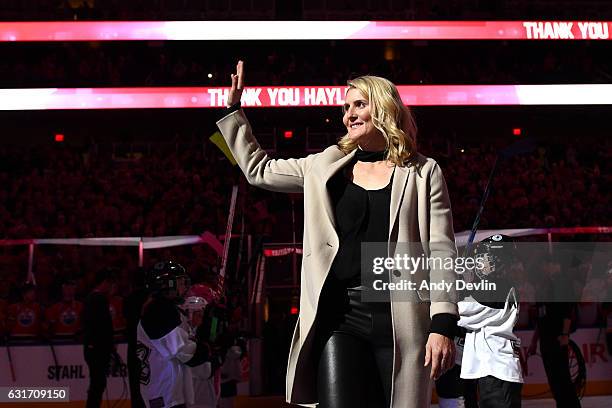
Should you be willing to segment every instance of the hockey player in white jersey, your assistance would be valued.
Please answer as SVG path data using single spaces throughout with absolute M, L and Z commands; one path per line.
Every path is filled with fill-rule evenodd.
M 458 324 L 462 335 L 456 337 L 457 351 L 457 367 L 451 370 L 436 383 L 440 397 L 439 404 L 441 408 L 517 408 L 521 406 L 521 392 L 523 380 L 519 356 L 520 341 L 512 331 L 518 319 L 519 305 L 517 293 L 508 274 L 516 253 L 516 247 L 512 238 L 504 235 L 494 235 L 478 243 L 475 251 L 476 267 L 464 280 L 478 281 L 488 283 L 480 286 L 487 289 L 466 292 L 462 292 L 462 299 L 458 303 L 460 317 Z M 479 397 L 477 401 L 473 381 L 478 388 Z M 495 290 L 491 289 L 490 283 L 495 283 Z
M 220 393 L 216 391 L 214 382 L 215 368 L 221 365 L 219 361 L 212 362 L 213 357 L 211 355 L 211 361 L 207 361 L 202 364 L 189 368 L 192 376 L 194 395 L 194 400 L 193 404 L 188 404 L 186 408 L 217 408 Z M 204 316 L 204 311 L 208 302 L 202 297 L 198 296 L 188 296 L 180 308 L 187 313 L 188 331 L 191 339 L 197 342 L 204 341 L 203 335 L 200 331 Z M 216 357 L 215 360 L 220 360 Z
M 151 292 L 151 296 L 144 305 L 142 315 L 137 328 L 137 354 L 141 362 L 140 388 L 142 396 L 147 408 L 181 408 L 194 403 L 193 379 L 189 367 L 197 366 L 209 360 L 210 351 L 206 343 L 197 343 L 190 338 L 186 318 L 178 306 L 183 300 L 183 296 L 189 287 L 189 278 L 182 266 L 173 261 L 156 263 L 147 276 L 147 287 Z
M 467 332 L 465 337 L 461 369 L 461 379 L 477 379 L 479 391 L 479 407 L 484 408 L 516 408 L 521 406 L 521 392 L 523 380 L 519 356 L 520 350 L 520 339 L 512 332 L 518 318 L 519 306 L 516 291 L 511 282 L 509 271 L 515 255 L 516 247 L 512 238 L 504 235 L 494 235 L 478 243 L 476 251 L 477 260 L 474 277 L 478 280 L 495 284 L 495 290 L 483 290 L 473 291 L 458 304 L 460 316 L 458 326 L 465 328 Z

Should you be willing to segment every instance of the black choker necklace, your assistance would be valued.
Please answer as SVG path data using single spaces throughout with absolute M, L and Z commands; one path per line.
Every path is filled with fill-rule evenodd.
M 356 160 L 364 162 L 374 162 L 381 161 L 385 160 L 385 156 L 386 150 L 380 151 L 367 151 L 360 149 L 362 148 L 357 148 L 354 156 Z

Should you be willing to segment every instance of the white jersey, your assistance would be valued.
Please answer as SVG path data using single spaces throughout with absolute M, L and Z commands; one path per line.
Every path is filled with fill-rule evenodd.
M 219 396 L 215 389 L 214 380 L 214 374 L 212 371 L 212 366 L 210 362 L 207 362 L 195 367 L 190 368 L 193 378 L 194 395 L 195 399 L 193 404 L 188 405 L 189 408 L 216 408 L 218 402 Z
M 182 404 L 193 404 L 194 400 L 193 382 L 190 368 L 185 363 L 192 359 L 196 351 L 196 343 L 190 339 L 187 331 L 182 323 L 182 317 L 177 310 L 176 320 L 170 324 L 166 322 L 160 322 L 160 327 L 147 328 L 151 333 L 156 332 L 151 339 L 143 327 L 143 317 L 137 326 L 137 354 L 141 362 L 142 371 L 140 381 L 140 388 L 143 399 L 148 408 L 167 408 Z M 169 314 L 174 314 L 166 308 L 165 311 Z M 164 320 L 158 315 L 159 321 Z
M 508 294 L 503 309 L 492 308 L 479 303 L 471 297 L 466 298 L 458 303 L 460 317 L 458 325 L 468 330 L 463 346 L 463 354 L 461 362 L 461 378 L 470 379 L 482 378 L 490 375 L 504 381 L 522 383 L 523 379 L 519 358 L 520 340 L 513 334 L 513 328 L 518 318 L 519 307 L 516 296 L 516 292 L 513 287 Z

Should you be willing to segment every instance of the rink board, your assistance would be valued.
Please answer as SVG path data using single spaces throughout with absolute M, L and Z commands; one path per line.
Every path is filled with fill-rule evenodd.
M 70 403 L 27 403 L 28 407 L 41 406 L 46 407 L 80 405 L 85 400 L 88 383 L 88 370 L 83 358 L 82 345 L 53 345 L 57 361 L 56 365 L 49 345 L 36 345 L 10 345 L 10 350 L 16 381 L 12 380 L 7 348 L 4 346 L 0 347 L 0 385 L 5 387 L 9 386 L 28 387 L 69 387 Z M 608 352 L 606 345 L 605 330 L 597 329 L 580 329 L 570 337 L 580 347 L 586 363 L 587 375 L 586 395 L 601 395 L 612 394 L 612 358 Z M 541 360 L 537 355 L 528 359 L 529 368 L 523 391 L 524 398 L 544 398 L 549 395 L 547 382 Z M 129 401 L 129 392 L 126 364 L 122 365 L 109 374 L 107 392 L 105 399 L 118 403 L 116 407 L 129 407 L 127 403 L 121 405 L 120 400 Z M 522 352 L 525 356 L 533 331 L 520 331 L 516 332 L 522 341 Z M 116 346 L 122 359 L 126 361 L 127 345 L 123 343 Z M 238 399 L 236 406 L 251 406 L 250 399 L 243 396 Z M 240 389 L 245 393 L 248 389 L 248 383 L 242 383 Z M 12 404 L 6 403 L 1 406 L 14 406 L 25 407 L 23 403 Z

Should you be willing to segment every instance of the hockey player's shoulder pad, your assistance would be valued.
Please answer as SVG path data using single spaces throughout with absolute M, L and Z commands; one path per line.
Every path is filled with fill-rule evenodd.
M 142 326 L 147 335 L 152 341 L 163 337 L 169 333 L 181 324 L 180 312 L 176 306 L 170 301 L 163 299 L 157 299 L 152 302 L 148 306 L 144 312 L 141 321 Z

